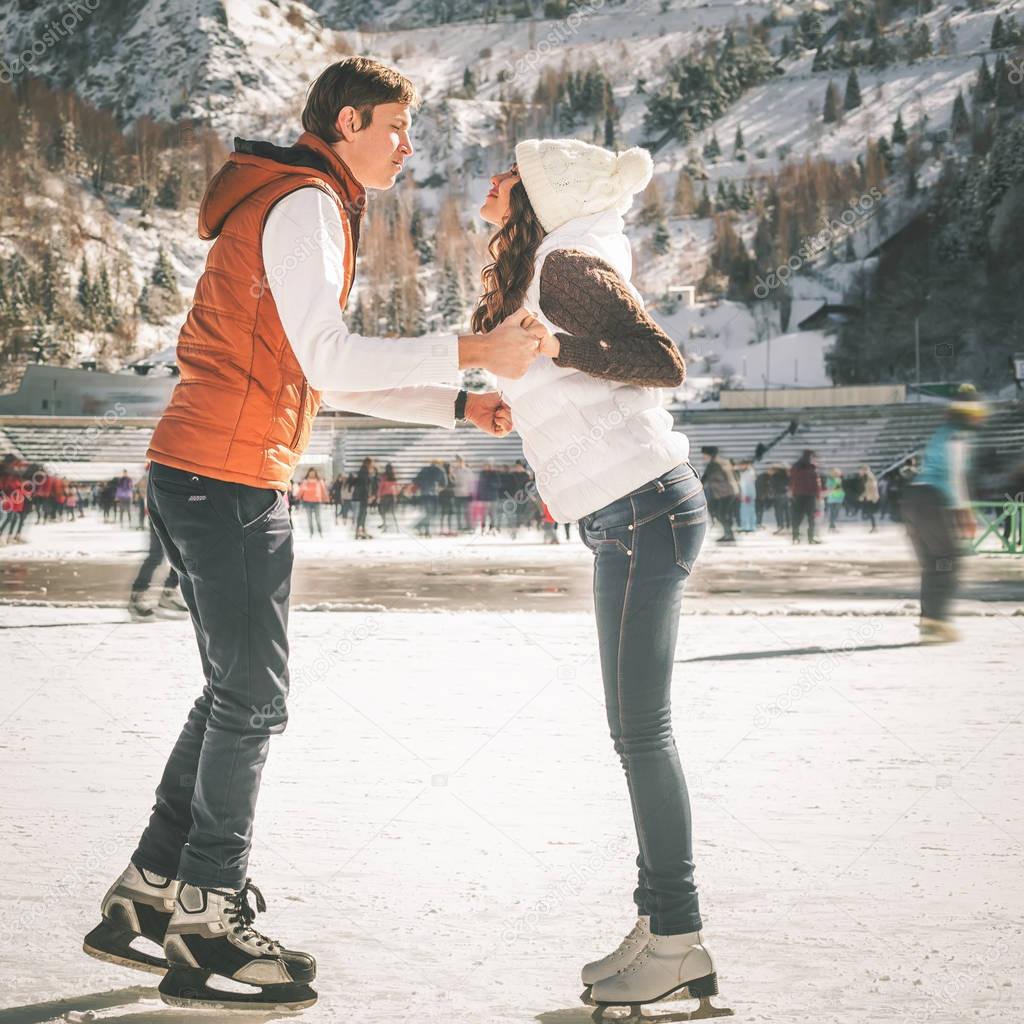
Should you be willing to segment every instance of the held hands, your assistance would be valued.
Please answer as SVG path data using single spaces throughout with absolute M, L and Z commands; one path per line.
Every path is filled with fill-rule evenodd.
M 540 324 L 539 320 L 530 313 L 523 321 L 522 325 L 528 329 L 535 325 L 540 326 L 544 333 L 538 349 L 540 355 L 550 357 L 553 359 L 558 357 L 560 350 L 560 344 L 558 339 Z
M 498 436 L 506 436 L 512 430 L 511 411 L 509 407 L 502 399 L 500 392 L 475 393 L 470 391 L 467 398 L 465 415 L 467 419 L 483 432 Z
M 459 364 L 461 368 L 471 366 L 486 369 L 498 376 L 514 379 L 522 377 L 540 353 L 540 345 L 552 337 L 550 333 L 524 306 L 506 318 L 496 327 L 485 334 L 459 337 L 459 349 L 460 353 Z

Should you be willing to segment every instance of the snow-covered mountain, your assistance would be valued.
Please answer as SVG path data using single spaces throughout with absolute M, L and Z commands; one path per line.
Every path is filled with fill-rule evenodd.
M 886 179 L 876 208 L 856 220 L 845 255 L 861 260 L 917 212 L 951 156 L 944 138 L 958 93 L 968 94 L 983 54 L 994 60 L 990 42 L 995 18 L 1013 13 L 1017 0 L 1001 0 L 975 8 L 929 0 L 893 8 L 885 33 L 896 41 L 910 32 L 926 32 L 934 42 L 931 54 L 877 68 L 857 66 L 861 102 L 832 124 L 821 116 L 829 81 L 841 87 L 848 70 L 814 70 L 815 47 L 806 45 L 812 30 L 826 40 L 857 3 L 727 3 L 597 0 L 573 6 L 455 2 L 296 0 L 132 0 L 95 6 L 58 35 L 53 24 L 74 5 L 35 5 L 3 0 L 0 15 L 9 69 L 38 75 L 113 114 L 126 131 L 139 117 L 165 123 L 209 126 L 229 149 L 233 134 L 288 142 L 296 135 L 304 91 L 320 68 L 352 51 L 393 63 L 416 82 L 425 100 L 412 131 L 417 151 L 406 167 L 428 220 L 453 196 L 469 226 L 492 174 L 508 164 L 516 120 L 544 122 L 552 78 L 596 68 L 609 88 L 610 124 L 585 111 L 547 129 L 601 143 L 612 130 L 617 148 L 646 143 L 654 149 L 656 190 L 664 197 L 663 236 L 653 245 L 657 224 L 633 222 L 638 281 L 653 310 L 684 346 L 760 386 L 766 361 L 752 347 L 785 333 L 783 322 L 726 301 L 723 314 L 681 306 L 672 296 L 681 285 L 698 285 L 708 267 L 716 229 L 712 217 L 677 213 L 672 203 L 682 171 L 689 171 L 698 191 L 746 185 L 823 157 L 841 167 L 863 163 L 867 140 L 889 134 L 897 116 L 915 136 L 917 197 L 907 195 L 905 175 Z M 79 176 L 50 174 L 38 204 L 59 210 L 66 191 L 90 226 L 79 244 L 90 260 L 101 249 L 92 238 L 128 257 L 139 290 L 151 274 L 159 247 L 165 248 L 186 298 L 201 271 L 205 246 L 195 239 L 193 210 L 152 209 L 141 217 L 122 189 L 95 193 Z M 647 115 L 684 51 L 719 51 L 724 33 L 766 47 L 777 67 L 762 83 L 744 89 L 709 122 L 682 136 L 653 130 Z M 804 312 L 841 299 L 857 267 L 827 254 L 804 260 L 787 289 Z M 817 333 L 785 343 L 794 349 L 797 383 L 823 383 L 826 337 Z M 180 314 L 141 330 L 135 353 L 172 343 Z M 756 249 L 754 210 L 738 211 L 734 228 L 750 252 Z M 438 267 L 423 268 L 427 299 L 436 299 Z M 0 254 L 8 254 L 18 243 L 3 239 Z M 789 332 L 804 314 L 790 316 Z
M 272 0 L 119 0 L 78 0 L 74 3 L 27 4 L 11 0 L 0 4 L 0 31 L 12 70 L 16 61 L 28 70 L 112 113 L 125 125 L 143 116 L 166 123 L 200 118 L 229 133 L 235 126 L 259 124 L 264 118 L 280 119 L 300 108 L 302 93 L 315 71 L 338 56 L 338 39 L 306 5 Z

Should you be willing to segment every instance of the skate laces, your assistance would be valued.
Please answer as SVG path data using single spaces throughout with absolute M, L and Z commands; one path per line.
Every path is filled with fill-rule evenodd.
M 241 938 L 272 950 L 280 948 L 278 943 L 252 927 L 256 914 L 266 912 L 266 903 L 261 891 L 248 877 L 240 892 L 227 894 L 226 903 L 230 911 L 227 917 L 228 922 L 234 925 L 233 931 Z M 248 896 L 251 891 L 255 898 L 255 911 L 249 902 Z

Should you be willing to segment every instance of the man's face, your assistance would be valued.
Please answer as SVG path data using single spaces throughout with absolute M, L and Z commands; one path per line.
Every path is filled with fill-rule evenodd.
M 385 190 L 393 186 L 406 160 L 414 152 L 410 137 L 412 118 L 409 105 L 400 103 L 386 103 L 375 106 L 369 126 L 361 127 L 358 111 L 351 107 L 343 108 L 339 113 L 336 126 L 343 139 L 332 145 L 357 179 L 366 188 Z

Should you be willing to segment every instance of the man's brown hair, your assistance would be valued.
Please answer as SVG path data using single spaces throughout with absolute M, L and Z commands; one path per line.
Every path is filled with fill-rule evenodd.
M 334 126 L 340 110 L 348 105 L 356 108 L 360 118 L 360 127 L 364 128 L 371 123 L 374 106 L 387 103 L 403 103 L 415 108 L 422 100 L 412 82 L 396 70 L 369 58 L 355 56 L 347 58 L 327 67 L 310 86 L 302 116 L 302 127 L 330 144 L 342 138 Z

